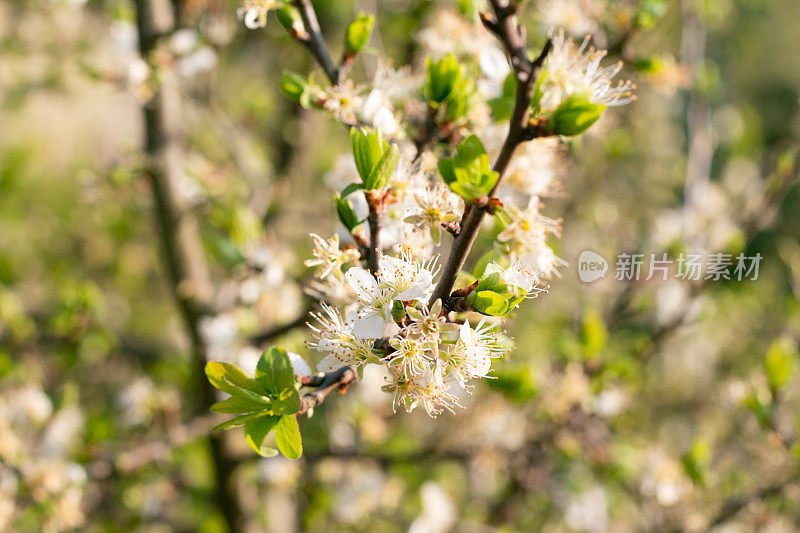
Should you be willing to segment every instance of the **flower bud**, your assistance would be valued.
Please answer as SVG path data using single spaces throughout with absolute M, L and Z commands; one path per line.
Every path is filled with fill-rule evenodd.
M 276 10 L 276 16 L 280 24 L 290 33 L 297 34 L 304 32 L 304 26 L 299 11 L 293 6 L 286 4 Z
M 362 180 L 362 187 L 366 190 L 378 190 L 385 187 L 397 164 L 399 157 L 399 150 L 396 146 L 385 141 L 379 131 L 362 128 L 351 128 L 351 138 L 355 163 Z
M 345 46 L 346 54 L 351 56 L 360 52 L 368 44 L 374 25 L 374 17 L 363 13 L 359 13 L 356 19 L 350 23 L 346 31 L 345 42 Z
M 425 93 L 428 99 L 433 103 L 440 104 L 446 100 L 452 93 L 461 78 L 461 68 L 453 54 L 447 54 L 446 56 L 435 62 L 429 57 L 426 63 L 426 69 L 427 73 L 425 87 Z
M 289 98 L 300 103 L 305 108 L 311 107 L 312 101 L 312 97 L 314 93 L 313 86 L 305 79 L 300 75 L 291 71 L 284 71 L 282 78 L 279 84 L 280 90 Z

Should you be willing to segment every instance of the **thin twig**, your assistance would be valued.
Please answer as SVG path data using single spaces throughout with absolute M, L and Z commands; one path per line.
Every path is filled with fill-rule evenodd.
M 367 220 L 370 232 L 370 238 L 369 247 L 367 250 L 367 261 L 368 267 L 373 276 L 377 274 L 379 267 L 380 233 L 380 218 L 376 199 L 367 194 L 367 201 L 369 210 Z
M 322 403 L 328 394 L 334 390 L 337 390 L 343 394 L 349 385 L 357 381 L 357 373 L 353 368 L 346 366 L 337 370 L 321 376 L 316 376 L 300 377 L 301 384 L 317 387 L 314 391 L 307 393 L 301 397 L 301 409 L 297 414 L 302 414 Z
M 295 0 L 295 5 L 299 11 L 308 36 L 295 36 L 299 41 L 308 48 L 333 85 L 338 85 L 340 82 L 340 70 L 335 67 L 323 38 L 316 14 L 310 0 Z

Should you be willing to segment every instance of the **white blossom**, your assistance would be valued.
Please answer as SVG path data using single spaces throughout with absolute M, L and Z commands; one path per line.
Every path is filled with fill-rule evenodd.
M 355 293 L 361 308 L 355 316 L 353 324 L 353 331 L 361 339 L 375 339 L 383 336 L 388 325 L 393 324 L 392 313 L 393 305 L 397 295 L 396 290 L 383 286 L 379 286 L 378 282 L 369 271 L 360 267 L 353 267 L 346 272 L 345 276 L 348 283 Z
M 368 360 L 372 353 L 372 341 L 356 335 L 353 328 L 356 315 L 352 314 L 345 321 L 338 310 L 324 303 L 320 313 L 312 313 L 312 317 L 317 321 L 317 325 L 308 324 L 316 340 L 306 343 L 310 347 L 328 355 L 318 364 L 319 371 L 328 372 L 346 365 L 357 366 L 362 364 Z
M 342 83 L 329 88 L 325 92 L 323 97 L 324 101 L 323 107 L 333 115 L 338 120 L 346 124 L 357 124 L 357 113 L 361 107 L 363 101 L 362 94 L 365 88 L 361 85 L 356 85 L 352 80 L 348 79 Z
M 315 248 L 313 251 L 314 258 L 304 261 L 305 267 L 319 267 L 315 275 L 320 279 L 325 279 L 328 275 L 332 274 L 339 279 L 343 279 L 342 267 L 346 264 L 357 261 L 360 257 L 360 252 L 354 248 L 350 248 L 340 249 L 338 234 L 327 240 L 312 232 L 310 236 L 314 242 Z
M 413 204 L 406 210 L 404 221 L 415 226 L 416 231 L 427 230 L 436 244 L 440 244 L 441 226 L 460 221 L 463 211 L 462 202 L 460 197 L 452 192 L 445 184 L 438 182 L 436 184 L 426 187 L 422 192 L 413 194 Z
M 252 29 L 264 28 L 267 23 L 267 15 L 269 10 L 278 8 L 282 6 L 283 2 L 279 0 L 243 0 L 241 6 L 237 10 L 237 15 L 244 23 L 247 28 Z
M 535 196 L 526 209 L 520 209 L 510 206 L 506 210 L 510 220 L 505 229 L 497 236 L 497 241 L 507 246 L 508 251 L 512 258 L 522 258 L 525 263 L 537 273 L 547 277 L 554 274 L 558 265 L 564 263 L 552 251 L 547 244 L 547 238 L 549 234 L 560 235 L 559 221 L 540 215 L 540 203 Z
M 394 299 L 401 301 L 421 300 L 427 298 L 433 290 L 433 278 L 439 270 L 436 266 L 437 256 L 423 261 L 414 258 L 408 248 L 402 247 L 397 257 L 382 254 L 380 258 L 378 277 L 382 287 L 389 287 L 395 294 Z
M 553 46 L 545 61 L 542 73 L 541 89 L 542 93 L 539 105 L 542 111 L 552 112 L 569 96 L 575 94 L 585 95 L 591 103 L 609 106 L 620 106 L 628 103 L 635 99 L 631 91 L 636 87 L 629 80 L 621 81 L 616 85 L 612 85 L 612 80 L 622 69 L 622 61 L 601 69 L 600 64 L 607 51 L 588 48 L 589 36 L 579 46 L 561 30 L 552 37 Z

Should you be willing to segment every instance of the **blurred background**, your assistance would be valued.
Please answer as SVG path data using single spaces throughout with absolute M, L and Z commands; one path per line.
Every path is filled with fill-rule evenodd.
M 638 102 L 610 113 L 584 137 L 564 146 L 559 193 L 546 201 L 545 215 L 564 220 L 556 251 L 567 263 L 546 294 L 524 306 L 507 326 L 519 349 L 494 365 L 497 379 L 481 381 L 456 415 L 394 414 L 380 375 L 367 372 L 363 381 L 301 422 L 305 452 L 300 460 L 255 457 L 238 430 L 209 440 L 208 388 L 198 371 L 202 358 L 228 360 L 250 370 L 264 347 L 277 342 L 315 364 L 320 356 L 304 347 L 309 231 L 329 236 L 337 224 L 326 182 L 335 178 L 337 156 L 350 150 L 346 131 L 321 113 L 300 109 L 277 88 L 283 68 L 309 73 L 312 60 L 271 17 L 265 30 L 249 31 L 237 20 L 234 0 L 185 0 L 175 3 L 178 21 L 164 48 L 141 57 L 134 2 L 127 0 L 1 0 L 0 5 L 0 531 L 412 531 L 416 533 L 455 531 L 800 531 L 800 381 L 797 349 L 800 338 L 800 193 L 797 189 L 800 70 L 799 3 L 793 0 L 724 0 L 532 2 L 521 14 L 535 40 L 552 24 L 566 26 L 626 61 L 625 76 L 636 80 Z M 178 303 L 162 248 L 147 168 L 143 107 L 153 95 L 153 80 L 169 70 L 182 103 L 175 128 L 182 136 L 176 194 L 199 221 L 199 235 L 215 292 L 215 311 L 187 328 L 196 310 Z M 400 65 L 423 62 L 426 48 L 452 37 L 448 16 L 460 6 L 446 1 L 383 0 L 325 1 L 315 2 L 324 32 L 338 56 L 343 29 L 358 9 L 378 15 L 372 45 Z M 681 280 L 673 275 L 626 281 L 614 279 L 618 254 L 649 254 L 730 254 L 762 257 L 757 280 Z M 605 279 L 583 284 L 578 277 L 578 255 L 592 249 L 610 263 Z M 356 62 L 354 78 L 370 76 L 376 61 L 368 55 Z

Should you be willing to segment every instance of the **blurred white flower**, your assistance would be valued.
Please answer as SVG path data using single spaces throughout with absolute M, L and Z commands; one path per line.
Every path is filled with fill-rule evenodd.
M 608 503 L 605 491 L 602 487 L 596 486 L 570 499 L 565 512 L 564 516 L 566 524 L 571 528 L 578 531 L 593 532 L 604 532 L 608 530 Z
M 247 28 L 252 29 L 257 29 L 265 27 L 267 23 L 267 15 L 269 10 L 281 7 L 283 3 L 281 0 L 242 0 L 242 5 L 237 10 L 237 15 L 244 23 Z
M 422 503 L 422 512 L 412 523 L 409 528 L 409 533 L 443 533 L 450 531 L 456 520 L 456 510 L 449 497 L 439 484 L 431 481 L 427 481 L 420 487 L 420 499 Z
M 170 38 L 169 42 L 171 50 L 176 54 L 181 56 L 186 55 L 193 51 L 199 42 L 199 35 L 194 29 L 184 28 L 174 32 Z
M 539 0 L 536 4 L 536 11 L 543 26 L 548 29 L 561 28 L 573 36 L 582 36 L 593 33 L 597 28 L 597 19 L 602 14 L 603 6 L 593 0 Z
M 348 79 L 342 83 L 329 88 L 325 90 L 324 101 L 323 107 L 333 115 L 338 120 L 343 123 L 353 125 L 357 123 L 357 114 L 362 106 L 363 98 L 361 96 L 365 89 L 363 85 L 356 85 L 352 80 Z

